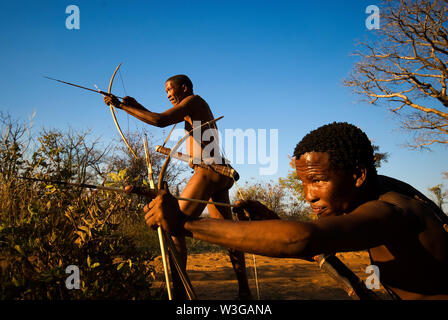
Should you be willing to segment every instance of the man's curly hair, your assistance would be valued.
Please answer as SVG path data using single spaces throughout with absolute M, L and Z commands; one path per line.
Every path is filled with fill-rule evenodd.
M 294 152 L 294 156 L 297 160 L 302 155 L 308 152 L 325 152 L 329 153 L 329 158 L 331 169 L 340 169 L 349 171 L 354 170 L 357 166 L 361 165 L 365 166 L 370 176 L 377 176 L 374 158 L 374 151 L 370 141 L 365 133 L 357 127 L 351 124 L 344 122 L 333 122 L 333 123 L 322 126 L 317 129 L 310 132 L 296 145 Z

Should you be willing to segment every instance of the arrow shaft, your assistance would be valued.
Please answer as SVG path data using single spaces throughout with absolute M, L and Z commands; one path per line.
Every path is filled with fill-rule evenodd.
M 32 181 L 49 183 L 63 185 L 85 188 L 102 190 L 128 194 L 136 194 L 147 197 L 151 199 L 155 198 L 157 196 L 157 192 L 153 189 L 150 189 L 142 187 L 137 187 L 133 186 L 132 189 L 124 189 L 109 187 L 98 185 L 94 185 L 82 183 L 73 183 L 69 182 L 46 179 L 40 179 L 28 177 L 18 177 L 18 178 Z M 227 203 L 215 202 L 197 199 L 186 198 L 173 195 L 177 200 L 195 202 L 207 204 L 212 204 L 218 206 L 223 206 L 232 207 L 236 206 Z
M 97 93 L 108 96 L 114 96 L 114 95 L 100 90 L 96 90 L 86 87 L 76 84 L 60 80 L 46 76 L 43 77 L 45 78 L 62 83 L 76 87 L 86 90 L 91 91 Z M 122 97 L 116 96 L 118 98 L 123 99 Z
M 73 183 L 69 182 L 52 180 L 48 179 L 40 179 L 28 177 L 18 177 L 21 179 L 29 180 L 39 182 L 43 182 L 55 184 L 72 186 L 84 188 L 95 189 L 101 190 L 110 191 L 121 193 L 129 193 L 122 189 L 97 185 L 94 185 L 82 183 Z

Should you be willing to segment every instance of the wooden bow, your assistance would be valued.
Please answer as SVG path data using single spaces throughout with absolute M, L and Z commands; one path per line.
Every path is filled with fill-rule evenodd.
M 162 229 L 158 226 L 158 234 L 162 258 L 167 289 L 169 300 L 172 300 L 172 294 L 170 286 L 170 278 L 168 268 L 167 251 L 166 245 L 167 239 L 171 240 L 171 238 L 167 238 Z M 152 173 L 152 168 L 149 157 L 147 139 L 145 134 L 145 140 L 144 144 L 146 160 L 146 163 L 148 171 L 148 177 L 150 184 L 151 189 L 155 190 L 155 186 Z M 121 129 L 118 123 L 114 110 L 114 105 L 110 104 L 110 108 L 113 119 L 116 126 L 122 138 L 132 155 L 137 159 L 139 158 L 130 146 Z M 120 63 L 116 68 L 110 80 L 109 85 L 108 92 L 110 95 L 115 76 L 120 67 L 122 63 Z M 179 259 L 178 258 L 173 256 L 173 260 L 177 266 Z M 171 245 L 174 246 L 174 244 Z
M 135 158 L 138 159 L 138 157 L 134 151 L 133 151 L 123 133 L 118 123 L 115 113 L 115 109 L 113 105 L 112 104 L 108 105 L 110 106 L 111 113 L 114 120 L 114 122 L 123 140 L 130 151 Z M 110 80 L 108 89 L 108 93 L 111 94 L 111 91 L 114 79 L 116 74 L 120 67 L 121 67 L 122 63 L 120 63 L 116 68 Z
M 177 253 L 177 251 L 171 237 L 167 236 L 165 232 L 159 227 L 159 233 L 164 240 L 167 245 L 175 266 L 177 272 L 180 277 L 183 284 L 186 292 L 189 299 L 192 300 L 196 299 L 196 295 L 186 272 L 185 266 L 180 265 L 180 259 Z M 176 151 L 189 136 L 195 131 L 207 125 L 209 125 L 223 118 L 223 115 L 221 117 L 211 120 L 199 126 L 192 129 L 181 138 L 171 150 L 171 151 L 167 156 L 163 165 L 160 171 L 158 179 L 158 189 L 162 189 L 163 185 L 164 177 L 168 167 L 168 165 L 172 156 Z

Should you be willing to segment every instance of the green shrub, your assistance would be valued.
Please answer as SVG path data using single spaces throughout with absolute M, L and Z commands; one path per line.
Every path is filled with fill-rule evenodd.
M 96 142 L 88 144 L 86 134 L 45 131 L 38 137 L 34 152 L 25 148 L 30 144 L 23 140 L 25 129 L 6 117 L 0 124 L 4 124 L 0 134 L 0 193 L 0 299 L 158 299 L 161 294 L 160 289 L 152 288 L 152 269 L 149 263 L 154 257 L 156 252 L 151 244 L 137 243 L 133 232 L 124 233 L 123 225 L 143 223 L 140 199 L 109 192 L 91 191 L 80 188 L 64 188 L 54 184 L 30 181 L 17 178 L 24 175 L 46 179 L 95 183 L 95 179 L 101 178 L 116 186 L 121 186 L 126 179 L 126 172 L 122 170 L 118 172 L 105 171 L 104 157 L 107 153 L 96 151 Z M 72 275 L 66 268 L 73 265 L 79 267 L 80 289 L 70 289 L 65 285 Z

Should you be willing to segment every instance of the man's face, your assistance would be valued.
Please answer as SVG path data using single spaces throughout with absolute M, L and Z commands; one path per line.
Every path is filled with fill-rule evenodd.
M 302 155 L 299 159 L 295 161 L 297 175 L 301 179 L 306 200 L 310 204 L 313 211 L 320 217 L 331 215 L 339 215 L 350 212 L 354 207 L 357 191 L 356 184 L 356 176 L 343 170 L 335 170 L 330 167 L 329 154 L 322 152 L 310 152 Z
M 165 85 L 165 90 L 167 94 L 167 97 L 169 100 L 174 106 L 181 102 L 185 97 L 186 95 L 185 90 L 185 86 L 180 86 L 171 81 L 167 81 Z

